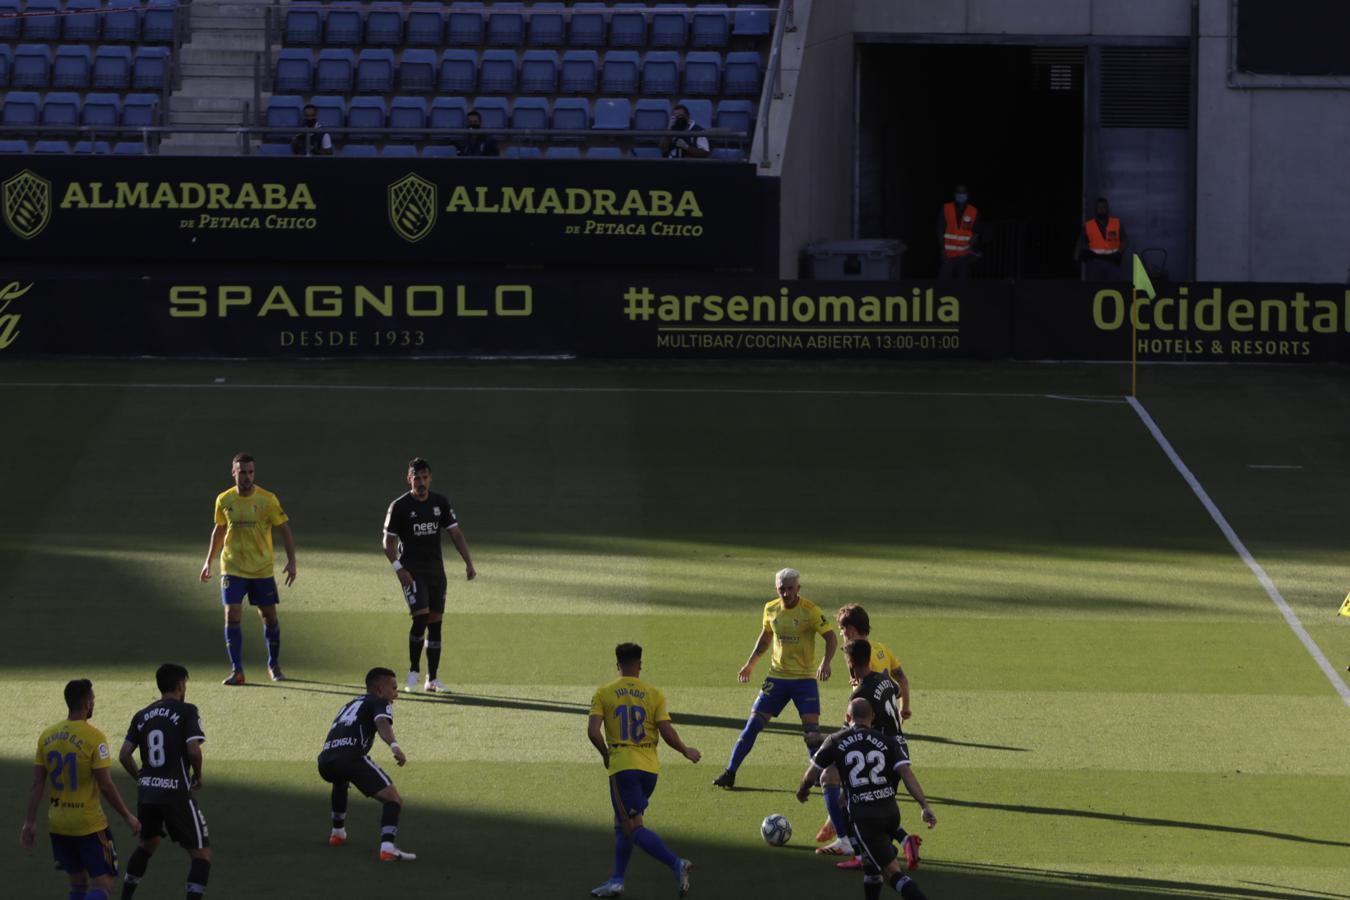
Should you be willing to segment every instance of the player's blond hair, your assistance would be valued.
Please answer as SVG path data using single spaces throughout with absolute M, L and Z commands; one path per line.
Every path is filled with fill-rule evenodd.
M 781 588 L 785 581 L 795 579 L 800 581 L 800 572 L 792 568 L 783 568 L 776 573 L 775 578 L 775 586 Z

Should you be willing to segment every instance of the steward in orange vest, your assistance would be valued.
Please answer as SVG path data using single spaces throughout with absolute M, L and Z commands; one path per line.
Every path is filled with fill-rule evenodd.
M 1074 259 L 1085 263 L 1085 279 L 1091 281 L 1114 280 L 1122 277 L 1120 268 L 1126 247 L 1125 231 L 1119 219 L 1110 215 L 1109 204 L 1105 198 L 1097 198 L 1094 217 L 1087 220 L 1080 231 Z
M 953 194 L 953 200 L 944 204 L 938 221 L 937 230 L 941 251 L 940 258 L 939 279 L 964 279 L 969 277 L 971 264 L 979 258 L 977 225 L 978 209 L 969 202 L 965 185 L 957 185 Z

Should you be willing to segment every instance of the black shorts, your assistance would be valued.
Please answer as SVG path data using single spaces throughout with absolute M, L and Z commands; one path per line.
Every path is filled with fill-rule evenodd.
M 320 760 L 318 767 L 320 776 L 329 783 L 347 782 L 353 785 L 365 796 L 372 797 L 386 787 L 392 785 L 392 781 L 386 773 L 367 756 L 348 753 L 325 760 Z
M 412 615 L 424 609 L 440 614 L 444 613 L 446 602 L 447 580 L 443 572 L 435 575 L 424 573 L 415 573 L 410 571 L 414 580 L 413 585 L 403 587 L 405 600 Z
M 893 841 L 900 824 L 899 812 L 897 808 L 892 811 L 881 810 L 875 811 L 864 809 L 850 812 L 849 836 L 855 850 L 863 859 L 864 871 L 869 874 L 877 874 L 899 856 Z
M 173 841 L 188 850 L 209 848 L 208 828 L 202 812 L 191 796 L 162 803 L 139 803 L 136 816 L 142 823 L 141 838 L 162 837 L 166 834 Z

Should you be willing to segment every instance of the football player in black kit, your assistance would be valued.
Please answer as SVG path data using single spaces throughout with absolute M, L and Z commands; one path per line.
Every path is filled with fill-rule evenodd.
M 167 662 L 157 669 L 156 682 L 162 697 L 133 716 L 118 758 L 138 786 L 138 817 L 142 824 L 139 845 L 128 861 L 121 898 L 131 900 L 164 833 L 185 849 L 191 858 L 186 886 L 186 900 L 202 900 L 212 864 L 206 821 L 191 794 L 202 786 L 202 744 L 205 740 L 197 707 L 185 702 L 187 668 Z M 140 767 L 135 763 L 139 751 Z
M 907 900 L 925 900 L 925 895 L 914 881 L 902 872 L 893 840 L 900 823 L 900 812 L 895 800 L 897 781 L 903 780 L 908 790 L 921 807 L 923 821 L 931 828 L 936 825 L 936 818 L 911 767 L 904 738 L 873 729 L 873 707 L 867 699 L 855 698 L 850 701 L 848 711 L 850 726 L 829 736 L 814 756 L 799 785 L 796 795 L 799 802 L 806 802 L 812 786 L 816 784 L 825 768 L 834 767 L 839 770 L 850 822 L 851 842 L 863 852 L 864 900 L 879 900 L 882 887 L 885 883 Z
M 449 499 L 443 495 L 430 492 L 431 468 L 425 459 L 418 457 L 409 461 L 406 479 L 411 490 L 390 503 L 384 525 L 384 552 L 398 579 L 412 617 L 410 633 L 410 670 L 406 683 L 408 691 L 416 691 L 420 677 L 420 660 L 425 637 L 428 667 L 424 690 L 443 693 L 446 689 L 437 677 L 441 651 L 442 621 L 445 608 L 447 582 L 441 550 L 441 532 L 448 532 L 465 564 L 467 580 L 473 580 L 476 574 L 467 543 Z
M 377 734 L 388 744 L 398 766 L 405 765 L 407 758 L 396 741 L 392 726 L 392 703 L 398 692 L 396 673 L 378 666 L 367 673 L 365 681 L 367 693 L 346 703 L 334 720 L 318 758 L 318 770 L 321 777 L 332 784 L 332 827 L 329 844 L 338 847 L 346 842 L 347 835 L 345 827 L 349 784 L 383 805 L 379 859 L 383 861 L 412 861 L 416 855 L 402 850 L 395 845 L 402 800 L 391 779 L 368 755 Z

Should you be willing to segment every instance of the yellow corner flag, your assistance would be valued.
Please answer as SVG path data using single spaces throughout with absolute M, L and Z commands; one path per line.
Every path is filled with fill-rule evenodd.
M 1348 594 L 1339 611 L 1339 615 L 1350 617 L 1350 594 Z
M 1155 291 L 1145 267 L 1140 257 L 1136 253 L 1133 257 L 1133 287 L 1136 293 L 1145 295 L 1150 299 L 1155 298 Z

